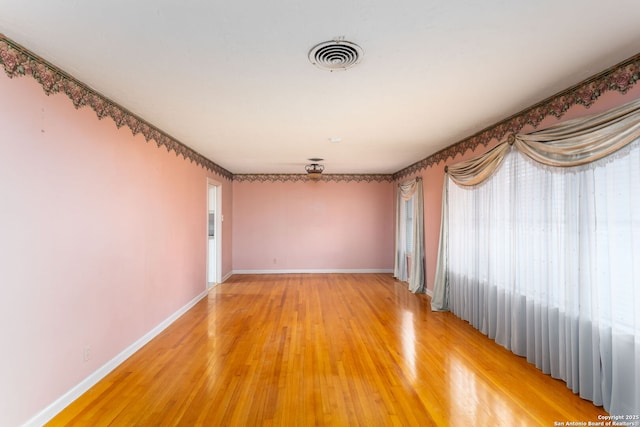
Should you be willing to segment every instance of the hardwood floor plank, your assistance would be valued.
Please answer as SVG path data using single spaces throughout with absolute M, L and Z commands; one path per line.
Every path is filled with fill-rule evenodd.
M 385 274 L 239 275 L 212 289 L 207 297 L 53 419 L 49 425 L 174 426 L 319 425 L 381 426 L 392 425 L 549 425 L 569 421 L 594 421 L 606 411 L 574 395 L 565 384 L 541 373 L 532 365 L 498 345 L 452 314 L 430 312 L 428 296 L 410 294 L 405 285 Z

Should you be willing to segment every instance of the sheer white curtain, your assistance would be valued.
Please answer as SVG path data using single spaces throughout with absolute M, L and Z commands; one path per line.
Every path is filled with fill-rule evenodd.
M 558 124 L 544 130 L 522 135 L 515 135 L 482 156 L 450 166 L 443 190 L 443 212 L 440 243 L 432 304 L 434 310 L 451 310 L 506 347 L 521 355 L 552 376 L 564 379 L 577 394 L 604 406 L 612 415 L 640 414 L 640 247 L 640 103 L 639 99 L 604 113 Z
M 411 181 L 399 184 L 396 208 L 396 251 L 394 273 L 394 277 L 402 281 L 408 281 L 409 290 L 414 293 L 423 293 L 425 288 L 424 235 L 424 201 L 422 180 L 418 178 Z M 407 205 L 412 211 L 410 216 L 406 213 Z M 407 235 L 407 229 L 412 235 Z M 406 223 L 409 218 L 411 224 Z M 406 204 L 410 199 L 411 203 Z M 408 240 L 411 244 L 407 245 Z
M 448 182 L 448 301 L 450 310 L 514 353 L 524 356 L 541 370 L 565 381 L 574 392 L 615 414 L 640 414 L 640 141 L 636 140 L 616 154 L 582 166 L 563 168 L 545 166 L 535 162 L 515 149 L 507 153 L 500 168 L 487 180 L 473 187 L 462 187 Z

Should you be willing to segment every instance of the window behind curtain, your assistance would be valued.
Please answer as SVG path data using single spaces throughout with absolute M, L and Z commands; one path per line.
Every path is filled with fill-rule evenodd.
M 498 171 L 488 180 L 470 189 L 449 183 L 449 270 L 451 311 L 517 354 L 525 356 L 541 370 L 565 381 L 575 392 L 614 413 L 637 413 L 640 409 L 640 144 L 637 139 L 634 144 L 612 156 L 581 167 L 555 168 L 538 164 L 516 151 L 509 153 Z
M 414 199 L 412 198 L 404 202 L 405 226 L 405 248 L 407 253 L 410 254 L 412 250 L 413 246 L 413 207 Z

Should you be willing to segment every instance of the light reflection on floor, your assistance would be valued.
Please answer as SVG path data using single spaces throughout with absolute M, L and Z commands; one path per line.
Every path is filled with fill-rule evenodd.
M 478 377 L 473 371 L 468 368 L 464 359 L 457 357 L 454 352 L 447 358 L 447 371 L 449 382 L 450 420 L 458 419 L 465 422 L 471 422 L 475 425 L 502 425 L 509 426 L 518 425 L 521 420 L 515 419 L 512 410 L 500 398 L 501 394 L 497 394 L 491 384 Z
M 416 381 L 417 376 L 416 369 L 416 347 L 415 349 L 416 336 L 414 322 L 414 316 L 413 312 L 407 310 L 403 310 L 402 315 L 402 331 L 401 335 L 402 339 L 402 345 L 404 360 L 409 370 L 409 374 L 412 381 Z

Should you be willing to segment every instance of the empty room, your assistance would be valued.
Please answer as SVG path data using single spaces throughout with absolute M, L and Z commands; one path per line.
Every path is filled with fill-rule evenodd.
M 638 1 L 475 2 L 467 1 L 223 2 L 12 0 L 0 4 L 0 426 L 289 426 L 640 425 L 640 29 Z

